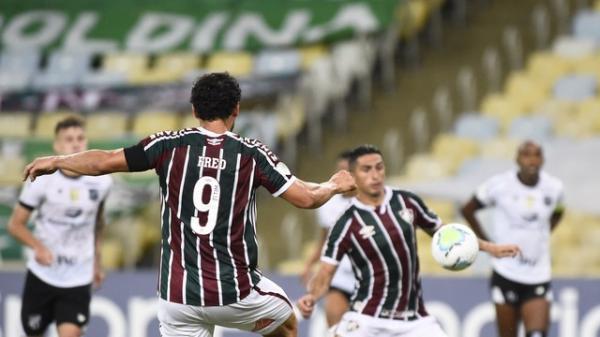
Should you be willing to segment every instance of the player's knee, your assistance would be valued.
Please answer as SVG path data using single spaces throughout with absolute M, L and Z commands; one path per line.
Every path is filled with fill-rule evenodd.
M 296 318 L 294 314 L 291 314 L 289 318 L 283 323 L 273 332 L 267 335 L 264 336 L 266 337 L 297 337 L 297 322 Z
M 531 330 L 533 331 L 529 331 L 526 333 L 526 337 L 547 337 L 547 335 L 546 331 L 536 330 Z

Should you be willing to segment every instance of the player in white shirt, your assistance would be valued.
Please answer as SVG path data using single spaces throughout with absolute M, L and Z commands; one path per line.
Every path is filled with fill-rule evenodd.
M 83 335 L 83 330 L 89 319 L 89 308 L 92 284 L 98 287 L 104 277 L 101 267 L 99 248 L 102 229 L 104 225 L 103 206 L 112 181 L 109 176 L 90 177 L 86 176 L 78 176 L 70 172 L 59 170 L 50 175 L 41 177 L 33 182 L 26 182 L 11 217 L 8 228 L 11 234 L 29 248 L 28 252 L 27 273 L 24 289 L 21 316 L 23 328 L 27 336 L 42 336 L 51 322 L 56 322 L 59 337 L 78 337 Z M 54 150 L 57 154 L 68 155 L 87 150 L 87 144 L 83 119 L 74 116 L 63 119 L 55 126 Z M 32 213 L 35 226 L 33 232 L 26 227 Z
M 328 292 L 324 299 L 324 307 L 328 326 L 332 326 L 338 323 L 341 319 L 344 313 L 348 311 L 349 307 L 350 298 L 354 291 L 356 281 L 353 272 L 349 259 L 346 256 L 341 262 L 332 281 Z M 353 192 L 349 194 L 340 194 L 333 197 L 325 204 L 316 210 L 317 220 L 321 228 L 321 234 L 319 243 L 306 264 L 302 276 L 302 280 L 306 284 L 310 278 L 313 266 L 320 260 L 321 252 L 329 231 L 335 224 L 340 217 L 351 204 Z M 351 151 L 344 151 L 338 155 L 337 162 L 337 170 L 348 170 L 348 162 Z
M 491 283 L 492 299 L 495 303 L 499 337 L 517 337 L 518 323 L 523 320 L 527 337 L 547 337 L 550 322 L 551 284 L 550 234 L 555 229 L 563 215 L 563 185 L 558 179 L 540 170 L 544 160 L 541 145 L 531 141 L 526 141 L 518 149 L 517 157 L 518 171 L 511 171 L 494 176 L 482 184 L 468 203 L 463 207 L 462 212 L 465 218 L 480 238 L 487 240 L 487 236 L 475 215 L 478 209 L 493 207 L 493 230 L 490 237 L 491 241 L 499 243 L 512 242 L 518 244 L 522 254 L 514 259 L 493 259 L 493 273 Z

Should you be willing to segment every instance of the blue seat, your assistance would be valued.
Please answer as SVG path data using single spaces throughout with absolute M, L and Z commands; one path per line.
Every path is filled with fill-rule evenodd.
M 522 140 L 529 139 L 540 142 L 543 142 L 549 139 L 553 136 L 553 128 L 552 121 L 548 118 L 544 116 L 531 116 L 527 117 L 522 117 L 516 118 L 511 124 L 507 135 L 511 138 Z
M 598 85 L 596 77 L 592 75 L 570 75 L 563 77 L 556 82 L 553 92 L 555 98 L 562 100 L 578 102 L 594 97 L 596 94 Z
M 301 56 L 299 52 L 294 50 L 266 50 L 258 54 L 255 59 L 253 71 L 255 75 L 268 77 L 273 76 L 284 76 L 293 75 L 299 73 L 301 69 Z
M 34 88 L 43 90 L 60 87 L 72 87 L 79 84 L 81 78 L 89 69 L 91 61 L 91 54 L 84 52 L 70 52 L 58 51 L 51 54 L 46 69 L 35 77 L 33 83 Z
M 7 92 L 25 90 L 29 85 L 33 76 L 33 74 L 37 72 L 41 60 L 40 54 L 37 50 L 25 49 L 18 49 L 14 50 L 4 50 L 0 56 L 0 92 Z
M 575 17 L 573 25 L 573 32 L 575 37 L 580 38 L 586 38 L 595 40 L 596 42 L 600 42 L 600 12 L 596 11 L 580 11 Z
M 494 118 L 473 113 L 469 113 L 461 116 L 456 122 L 454 127 L 456 136 L 480 141 L 484 141 L 492 139 L 498 135 L 500 127 L 498 121 Z

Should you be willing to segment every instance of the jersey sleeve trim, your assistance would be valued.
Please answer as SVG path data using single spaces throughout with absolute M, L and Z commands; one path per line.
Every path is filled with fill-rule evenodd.
M 19 200 L 18 203 L 23 207 L 30 211 L 36 210 L 34 209 L 37 208 L 26 203 L 21 200 Z
M 281 188 L 272 194 L 274 197 L 278 197 L 290 188 L 293 183 L 295 182 L 296 178 L 295 176 L 292 176 Z
M 327 256 L 321 256 L 320 260 L 325 263 L 336 266 L 339 265 L 340 262 L 335 259 L 331 258 Z
M 130 172 L 136 172 L 145 171 L 151 168 L 145 153 L 143 146 L 141 144 L 137 144 L 130 147 L 124 149 L 124 153 L 127 164 Z

